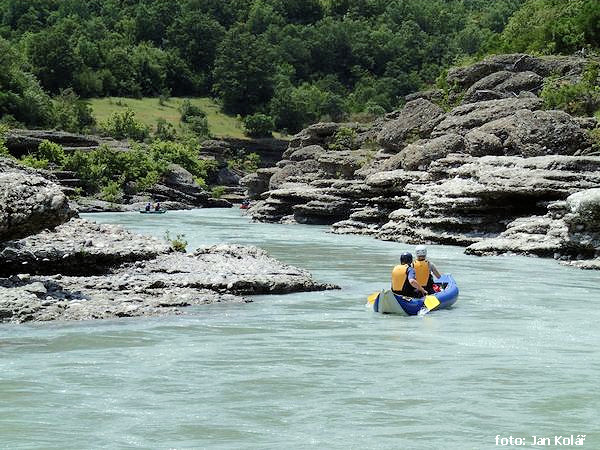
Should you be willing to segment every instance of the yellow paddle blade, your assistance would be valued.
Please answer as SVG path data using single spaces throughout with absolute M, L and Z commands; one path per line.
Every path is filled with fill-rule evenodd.
M 427 295 L 425 298 L 424 303 L 425 307 L 430 311 L 434 309 L 441 304 L 440 303 L 439 301 L 435 296 L 431 295 Z
M 374 303 L 376 299 L 379 294 L 379 292 L 376 292 L 368 296 L 368 304 L 372 304 Z

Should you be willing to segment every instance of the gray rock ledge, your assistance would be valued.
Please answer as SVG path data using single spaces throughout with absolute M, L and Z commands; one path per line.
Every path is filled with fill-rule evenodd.
M 273 294 L 334 289 L 340 289 L 334 285 L 315 281 L 307 271 L 283 263 L 269 256 L 265 251 L 252 246 L 230 245 L 217 245 L 199 249 L 193 254 L 172 253 L 159 255 L 156 259 L 124 263 L 104 275 L 84 276 L 43 276 L 15 275 L 0 280 L 0 322 L 18 323 L 32 321 L 69 320 L 82 320 L 184 313 L 183 307 L 220 302 L 250 302 L 246 295 Z

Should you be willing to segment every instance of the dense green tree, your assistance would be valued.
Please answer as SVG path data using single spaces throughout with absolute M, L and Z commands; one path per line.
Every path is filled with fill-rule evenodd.
M 167 31 L 167 37 L 169 46 L 176 48 L 180 51 L 180 54 L 191 67 L 195 70 L 205 71 L 212 66 L 215 56 L 217 46 L 222 39 L 225 33 L 225 29 L 218 21 L 206 14 L 199 12 L 194 12 L 177 18 L 172 24 Z
M 58 119 L 44 90 L 54 96 L 66 88 L 83 97 L 114 95 L 139 97 L 167 92 L 180 96 L 215 94 L 228 112 L 243 114 L 261 113 L 270 115 L 278 128 L 297 130 L 315 119 L 343 119 L 348 113 L 381 112 L 399 107 L 405 94 L 433 83 L 442 71 L 462 58 L 476 59 L 497 52 L 571 53 L 583 49 L 597 50 L 600 45 L 600 0 L 378 0 L 87 0 L 0 0 L 0 35 L 5 39 L 0 46 L 6 49 L 0 83 L 0 109 L 6 121 L 19 121 L 33 126 L 58 122 L 68 128 L 72 117 Z
M 53 120 L 53 112 L 50 98 L 42 89 L 33 75 L 23 70 L 21 58 L 16 50 L 4 39 L 0 38 L 0 76 L 0 116 L 4 120 L 20 122 L 27 125 L 38 126 L 51 125 Z
M 151 2 L 140 2 L 137 6 L 135 14 L 136 34 L 137 41 L 142 42 L 146 41 L 151 42 L 157 46 L 162 46 L 166 35 L 166 30 L 171 26 L 174 17 L 178 15 L 180 11 L 180 3 L 170 0 L 155 0 Z
M 27 53 L 35 73 L 40 80 L 42 85 L 51 92 L 57 93 L 62 88 L 66 88 L 72 85 L 74 76 L 81 67 L 80 61 L 75 52 L 73 37 L 78 34 L 79 28 L 75 20 L 69 18 L 63 20 L 51 27 L 34 34 L 29 35 L 26 40 Z
M 275 62 L 273 58 L 273 53 L 269 45 L 262 39 L 255 36 L 248 32 L 233 28 L 228 32 L 219 48 L 214 71 L 214 92 L 222 99 L 224 109 L 229 112 L 247 114 L 255 111 L 270 100 L 273 92 L 273 75 L 275 71 Z
M 600 27 L 598 20 L 600 16 L 600 2 L 596 0 L 572 0 L 567 2 L 559 0 L 528 0 L 511 18 L 502 35 L 505 49 L 527 52 L 554 53 L 569 53 L 590 45 L 597 46 Z

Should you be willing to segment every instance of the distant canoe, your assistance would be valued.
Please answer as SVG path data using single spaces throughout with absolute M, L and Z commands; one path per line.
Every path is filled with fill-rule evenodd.
M 142 210 L 138 212 L 142 214 L 162 214 L 166 213 L 166 210 L 162 210 L 154 211 L 153 210 L 149 211 Z

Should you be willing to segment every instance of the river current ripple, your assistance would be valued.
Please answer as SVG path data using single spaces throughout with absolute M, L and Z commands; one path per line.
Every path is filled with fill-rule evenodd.
M 413 247 L 356 236 L 339 236 L 327 233 L 327 227 L 252 223 L 237 210 L 207 209 L 145 217 L 135 213 L 84 215 L 99 222 L 118 223 L 133 231 L 156 235 L 184 233 L 191 249 L 202 245 L 224 242 L 258 245 L 282 261 L 308 269 L 318 280 L 340 284 L 343 290 L 255 297 L 251 304 L 217 304 L 190 308 L 186 315 L 87 322 L 0 325 L 0 448 L 82 449 L 87 448 L 383 448 L 496 448 L 496 436 L 524 438 L 529 449 L 534 438 L 586 434 L 584 448 L 600 448 L 599 331 L 600 274 L 561 266 L 554 261 L 521 257 L 476 257 L 464 255 L 459 247 L 429 246 L 430 257 L 441 271 L 453 273 L 462 292 L 454 308 L 419 317 L 380 316 L 364 308 L 366 295 L 389 284 L 389 273 L 402 251 Z

